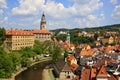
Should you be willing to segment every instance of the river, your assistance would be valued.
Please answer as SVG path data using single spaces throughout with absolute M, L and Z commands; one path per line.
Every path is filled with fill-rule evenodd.
M 51 61 L 45 61 L 47 62 L 42 62 L 37 64 L 30 67 L 26 70 L 22 72 L 14 78 L 16 79 L 14 80 L 42 80 L 42 72 L 43 70 L 46 66 L 51 64 Z

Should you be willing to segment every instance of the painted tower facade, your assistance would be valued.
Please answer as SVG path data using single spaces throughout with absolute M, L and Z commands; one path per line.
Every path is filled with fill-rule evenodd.
M 43 12 L 41 19 L 40 26 L 40 30 L 46 30 L 46 19 L 44 14 Z

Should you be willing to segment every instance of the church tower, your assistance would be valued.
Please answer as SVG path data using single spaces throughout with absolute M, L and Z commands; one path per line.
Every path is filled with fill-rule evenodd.
M 40 27 L 41 30 L 46 30 L 46 21 L 44 13 L 43 13 L 41 18 Z
M 70 35 L 68 30 L 67 35 L 67 37 L 68 47 L 70 47 Z

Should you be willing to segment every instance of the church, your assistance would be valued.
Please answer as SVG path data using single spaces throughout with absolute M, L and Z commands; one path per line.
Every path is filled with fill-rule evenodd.
M 34 39 L 37 40 L 41 42 L 43 42 L 47 40 L 51 40 L 51 32 L 50 31 L 46 29 L 46 19 L 44 13 L 43 13 L 41 18 L 40 25 L 40 29 L 32 30 L 32 31 L 34 35 Z

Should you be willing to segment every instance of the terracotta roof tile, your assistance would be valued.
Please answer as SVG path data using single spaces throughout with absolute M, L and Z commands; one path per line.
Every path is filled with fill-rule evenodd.
M 108 80 L 117 80 L 112 74 L 111 77 L 108 78 Z
M 70 61 L 74 59 L 75 59 L 75 57 L 71 55 L 69 55 L 68 57 L 67 55 L 67 60 Z
M 87 50 L 83 50 L 80 52 L 80 56 L 87 56 L 92 55 L 97 51 L 94 49 L 91 49 Z
M 92 68 L 91 71 L 91 80 L 95 80 L 96 76 L 97 73 L 96 68 Z
M 114 46 L 107 46 L 105 49 L 105 53 L 111 53 L 111 52 L 114 48 Z
M 48 30 L 34 30 L 31 32 L 35 33 L 42 34 L 50 34 L 52 33 Z
M 6 30 L 6 35 L 32 35 L 34 34 L 30 31 L 20 30 Z
M 81 80 L 90 80 L 90 69 L 83 69 L 81 76 Z
M 82 48 L 80 45 L 75 48 Z
M 108 74 L 107 73 L 104 65 L 103 64 L 99 71 L 97 75 L 97 77 L 102 77 L 107 78 L 108 76 Z
M 73 71 L 77 69 L 79 67 L 78 64 L 72 63 L 70 66 L 71 70 L 73 70 Z

